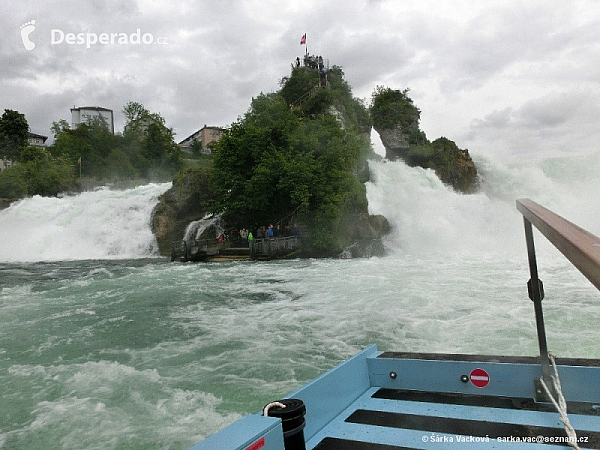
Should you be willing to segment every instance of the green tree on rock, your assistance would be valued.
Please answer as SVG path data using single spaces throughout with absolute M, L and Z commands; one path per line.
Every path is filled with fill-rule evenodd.
M 408 95 L 409 90 L 408 88 L 402 91 L 380 86 L 378 86 L 373 93 L 372 97 L 371 114 L 374 126 L 376 130 L 385 130 L 400 126 L 401 130 L 408 136 L 409 145 L 421 145 L 427 143 L 426 134 L 419 129 L 420 114 L 421 112 L 414 104 L 412 100 Z
M 339 104 L 360 105 L 353 102 L 349 93 L 326 89 L 321 90 L 329 93 L 318 102 L 327 101 L 327 105 L 321 103 L 302 109 L 290 108 L 290 101 L 314 86 L 318 80 L 309 70 L 293 69 L 291 78 L 282 80 L 282 90 L 276 93 L 262 94 L 253 100 L 248 112 L 230 127 L 218 143 L 214 157 L 213 177 L 213 189 L 216 195 L 215 210 L 225 212 L 227 221 L 234 226 L 250 226 L 294 219 L 300 219 L 311 232 L 311 246 L 323 252 L 340 252 L 349 242 L 349 236 L 341 230 L 347 216 L 368 215 L 364 186 L 355 174 L 364 143 L 358 136 L 356 123 L 346 127 L 327 111 L 333 106 L 332 99 L 338 98 Z
M 444 137 L 431 142 L 426 137 L 424 132 L 419 129 L 420 112 L 408 95 L 408 88 L 402 91 L 378 86 L 373 93 L 371 111 L 374 127 L 379 133 L 387 153 L 394 157 L 400 157 L 407 165 L 433 169 L 441 180 L 461 192 L 467 193 L 474 192 L 477 188 L 477 171 L 468 151 L 459 149 L 454 142 Z

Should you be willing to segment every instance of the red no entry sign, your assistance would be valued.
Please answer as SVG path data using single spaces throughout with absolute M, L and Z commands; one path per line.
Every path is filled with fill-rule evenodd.
M 475 368 L 477 369 L 472 370 L 470 374 L 469 378 L 472 384 L 477 387 L 480 388 L 486 387 L 489 383 L 490 379 L 489 374 L 484 370 L 479 368 Z

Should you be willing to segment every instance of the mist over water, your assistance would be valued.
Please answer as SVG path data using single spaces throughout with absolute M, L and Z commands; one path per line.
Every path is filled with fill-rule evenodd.
M 474 195 L 460 195 L 441 184 L 433 172 L 385 161 L 371 163 L 372 179 L 366 186 L 371 212 L 385 215 L 394 228 L 386 240 L 388 255 L 381 258 L 173 264 L 157 256 L 149 225 L 151 211 L 167 185 L 150 185 L 124 191 L 103 190 L 59 199 L 28 198 L 0 213 L 0 386 L 0 448 L 131 449 L 186 448 L 244 414 L 257 411 L 268 402 L 283 396 L 370 344 L 376 343 L 381 350 L 536 355 L 537 347 L 533 310 L 525 288 L 528 272 L 522 218 L 515 208 L 515 198 L 529 197 L 596 234 L 600 234 L 597 169 L 600 155 L 579 158 L 554 159 L 524 166 L 506 166 L 489 158 L 475 157 L 481 177 L 481 191 Z M 599 292 L 536 233 L 540 271 L 546 290 L 544 305 L 549 348 L 559 356 L 600 357 L 597 330 L 600 314 Z
M 600 190 L 600 153 L 582 157 L 549 159 L 533 165 L 519 165 L 507 166 L 482 156 L 474 156 L 480 179 L 480 189 L 476 194 L 462 195 L 443 185 L 431 169 L 411 168 L 400 162 L 389 162 L 385 160 L 371 163 L 372 181 L 366 184 L 371 213 L 383 214 L 394 227 L 388 242 L 391 250 L 412 254 L 434 253 L 443 254 L 449 257 L 456 254 L 515 254 L 523 251 L 524 244 L 522 219 L 515 206 L 516 199 L 528 197 L 594 233 L 600 235 L 600 199 L 597 194 Z

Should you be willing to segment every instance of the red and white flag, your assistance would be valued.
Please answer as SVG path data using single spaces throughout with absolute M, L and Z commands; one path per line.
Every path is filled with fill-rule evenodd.
M 302 37 L 300 43 L 300 45 L 305 45 L 306 43 L 306 32 Z

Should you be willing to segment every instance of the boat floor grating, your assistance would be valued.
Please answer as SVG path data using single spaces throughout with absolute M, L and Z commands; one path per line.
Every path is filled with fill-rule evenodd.
M 415 450 L 415 447 L 406 447 L 382 444 L 377 444 L 338 438 L 325 438 L 312 450 Z
M 461 394 L 405 390 L 381 388 L 373 396 L 373 398 L 433 403 L 439 403 L 507 409 L 513 409 L 535 411 L 555 412 L 555 407 L 550 403 L 542 403 L 536 402 L 531 398 L 477 395 L 473 394 Z M 593 403 L 577 402 L 567 402 L 567 408 L 568 414 L 600 415 L 600 410 L 597 405 Z
M 438 393 L 426 393 L 389 389 L 371 388 L 308 442 L 307 450 L 389 450 L 443 448 L 497 448 L 507 449 L 514 448 L 571 448 L 564 442 L 566 435 L 558 414 L 546 405 L 536 404 L 528 399 L 471 395 L 466 396 Z M 570 420 L 582 440 L 578 443 L 581 448 L 600 448 L 600 424 L 597 411 L 588 403 L 574 405 L 577 414 L 570 414 Z

